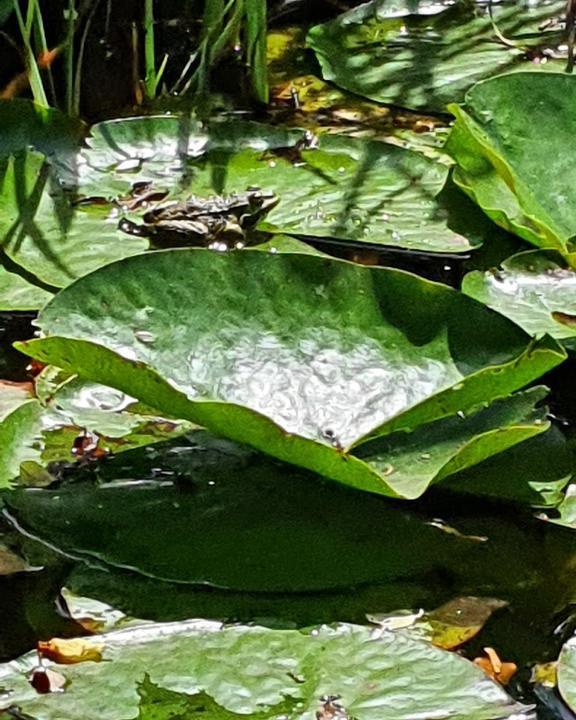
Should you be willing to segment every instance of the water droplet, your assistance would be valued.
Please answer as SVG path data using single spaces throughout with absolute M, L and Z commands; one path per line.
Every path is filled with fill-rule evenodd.
M 276 161 L 272 160 L 271 159 L 268 163 L 268 165 L 271 169 L 272 168 L 276 167 Z
M 395 472 L 395 469 L 393 465 L 389 464 L 387 464 L 383 469 L 381 474 L 386 477 L 389 476 Z
M 423 460 L 428 460 L 431 458 L 431 454 L 429 453 L 424 453 L 420 455 L 420 459 Z
M 272 246 L 269 250 L 269 254 L 277 254 L 278 252 L 277 248 L 273 247 Z
M 458 410 L 457 413 L 456 413 L 459 418 L 464 419 L 466 418 L 464 411 L 460 410 Z
M 156 336 L 152 333 L 147 331 L 135 331 L 134 334 L 135 338 L 144 343 L 147 344 L 153 343 L 156 340 Z

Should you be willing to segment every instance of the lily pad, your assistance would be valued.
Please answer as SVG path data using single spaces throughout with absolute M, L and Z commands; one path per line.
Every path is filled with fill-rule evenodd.
M 148 242 L 121 232 L 117 228 L 118 220 L 110 216 L 110 207 L 74 208 L 41 154 L 31 152 L 11 157 L 0 164 L 0 247 L 12 261 L 43 283 L 56 287 L 65 286 L 78 277 L 108 262 L 144 251 L 148 246 Z
M 90 448 L 85 454 L 96 451 L 103 456 L 111 452 L 117 453 L 175 437 L 193 428 L 190 423 L 166 420 L 118 390 L 93 383 L 86 383 L 47 367 L 36 379 L 35 395 L 30 387 L 0 383 L 0 487 L 9 487 L 14 480 L 24 485 L 52 479 L 43 469 L 53 462 L 72 462 L 84 453 L 83 445 L 79 451 L 77 445 L 83 437 Z
M 53 295 L 53 293 L 41 286 L 36 285 L 17 273 L 10 272 L 0 265 L 0 311 L 11 311 L 34 310 L 38 309 L 44 305 Z
M 576 210 L 573 191 L 575 171 L 569 154 L 563 148 L 570 147 L 576 128 L 573 107 L 576 100 L 576 78 L 570 75 L 523 72 L 493 79 L 480 83 L 467 93 L 464 109 L 452 104 L 450 109 L 457 117 L 446 147 L 458 164 L 453 178 L 483 209 L 498 224 L 541 248 L 556 250 L 574 264 L 572 237 L 576 235 Z M 557 148 L 554 164 L 550 162 L 552 147 Z
M 576 638 L 573 637 L 565 643 L 562 649 L 558 660 L 557 671 L 557 687 L 563 699 L 572 710 L 576 710 Z
M 306 148 L 304 131 L 284 130 L 254 123 L 214 123 L 206 131 L 183 125 L 181 119 L 152 118 L 133 118 L 134 136 L 122 127 L 123 120 L 95 125 L 95 144 L 80 154 L 75 178 L 70 181 L 82 195 L 112 198 L 129 193 L 136 182 L 152 182 L 153 187 L 170 191 L 170 197 L 181 199 L 191 194 L 206 196 L 245 192 L 248 187 L 259 187 L 277 195 L 279 202 L 258 224 L 258 230 L 347 240 L 432 252 L 465 252 L 481 243 L 483 233 L 471 227 L 460 228 L 458 210 L 441 193 L 448 175 L 448 167 L 409 150 L 384 143 L 344 137 L 322 137 L 314 147 Z M 126 209 L 126 216 L 138 222 L 138 214 Z M 179 136 L 186 152 L 176 154 Z M 159 141 L 166 135 L 171 137 L 165 148 Z
M 529 58 L 531 49 L 556 47 L 562 40 L 562 33 L 551 23 L 552 30 L 542 30 L 541 25 L 548 20 L 564 16 L 563 0 L 533 4 L 512 0 L 493 4 L 494 24 L 490 17 L 489 3 L 460 0 L 448 3 L 426 2 L 403 2 L 391 3 L 386 0 L 372 0 L 310 30 L 308 40 L 321 65 L 324 78 L 350 91 L 380 102 L 433 111 L 444 111 L 448 103 L 460 101 L 467 90 L 480 80 L 523 67 L 533 67 Z M 560 71 L 564 66 L 558 61 L 555 66 Z
M 79 120 L 68 116 L 54 108 L 48 108 L 24 99 L 15 98 L 8 100 L 0 100 L 0 156 L 7 156 L 31 147 L 46 155 L 57 154 L 64 155 L 76 152 L 80 145 L 85 131 L 84 124 Z
M 46 338 L 21 344 L 26 353 L 93 381 L 123 390 L 164 414 L 188 420 L 344 483 L 382 494 L 413 497 L 426 489 L 419 482 L 411 492 L 402 476 L 396 486 L 393 474 L 365 462 L 350 451 L 374 437 L 412 428 L 462 412 L 464 416 L 530 382 L 565 358 L 561 350 L 550 338 L 528 343 L 528 336 L 510 322 L 451 289 L 397 270 L 368 268 L 309 254 L 217 253 L 206 250 L 175 250 L 134 257 L 99 270 L 61 292 L 42 312 L 38 321 Z M 483 452 L 466 456 L 470 465 L 503 448 L 499 443 L 483 442 Z M 525 410 L 511 424 L 526 424 Z
M 506 692 L 469 661 L 411 637 L 406 633 L 386 633 L 374 640 L 369 629 L 351 625 L 321 627 L 308 632 L 271 630 L 259 627 L 222 627 L 219 623 L 194 622 L 133 628 L 87 639 L 86 643 L 104 645 L 104 662 L 57 667 L 69 682 L 65 692 L 39 696 L 26 679 L 36 659 L 29 656 L 0 667 L 0 683 L 13 691 L 9 700 L 0 700 L 0 708 L 15 705 L 35 720 L 101 720 L 123 720 L 129 717 L 146 717 L 146 703 L 151 691 L 150 683 L 172 693 L 181 693 L 180 703 L 192 703 L 201 691 L 230 714 L 275 718 L 280 710 L 290 719 L 305 718 L 322 709 L 323 697 L 337 695 L 347 717 L 380 720 L 407 720 L 424 712 L 433 717 L 447 716 L 463 720 L 505 720 L 524 712 L 530 718 L 530 709 L 513 701 Z
M 18 386 L 0 385 L 0 488 L 9 488 L 13 479 L 19 475 L 21 463 L 28 461 L 34 461 L 40 458 L 40 420 L 42 409 L 40 405 L 32 396 L 30 391 Z
M 565 503 L 563 491 L 573 474 L 574 464 L 574 455 L 568 442 L 560 430 L 553 426 L 544 433 L 526 441 L 480 463 L 455 474 L 443 481 L 443 486 L 456 492 L 488 497 L 530 505 L 537 508 L 556 507 L 561 503 Z
M 464 278 L 462 286 L 463 292 L 494 309 L 514 321 L 532 336 L 540 336 L 546 333 L 557 339 L 570 349 L 576 349 L 576 272 L 567 266 L 560 256 L 552 252 L 528 251 L 514 256 L 503 262 L 501 269 L 470 273 Z

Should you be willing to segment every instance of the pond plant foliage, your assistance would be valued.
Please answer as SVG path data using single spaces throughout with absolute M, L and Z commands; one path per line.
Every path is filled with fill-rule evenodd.
M 16 603 L 30 638 L 50 640 L 50 612 L 31 612 L 38 591 L 46 608 L 65 586 L 74 636 L 40 643 L 40 662 L 27 638 L 15 653 L 0 629 L 0 712 L 13 719 L 60 720 L 238 717 L 333 720 L 392 720 L 451 717 L 472 720 L 536 718 L 534 702 L 576 710 L 573 621 L 566 609 L 574 600 L 574 357 L 576 331 L 575 78 L 570 72 L 574 21 L 563 2 L 379 0 L 299 16 L 299 29 L 283 27 L 299 3 L 229 0 L 186 9 L 195 45 L 187 62 L 169 48 L 170 10 L 148 0 L 137 20 L 130 18 L 136 109 L 80 120 L 89 102 L 85 53 L 100 22 L 99 3 L 71 3 L 56 25 L 66 37 L 49 53 L 52 27 L 44 2 L 0 2 L 0 24 L 26 57 L 25 68 L 3 91 L 0 108 L 0 575 L 35 588 Z M 492 646 L 480 661 L 473 638 L 494 623 L 534 623 L 531 614 L 545 619 L 546 631 L 503 665 Z M 557 678 L 506 688 L 502 666 L 557 660 Z M 230 66 L 242 68 L 241 98 L 217 86 Z M 25 333 L 2 340 L 15 318 L 31 319 Z M 15 349 L 32 363 L 30 371 L 10 371 Z M 565 613 L 553 647 L 547 645 L 557 613 Z M 12 97 L 23 78 L 32 98 Z

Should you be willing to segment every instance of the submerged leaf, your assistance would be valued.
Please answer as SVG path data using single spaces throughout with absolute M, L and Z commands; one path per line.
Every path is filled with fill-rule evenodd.
M 508 568 L 512 529 L 507 527 L 505 537 L 494 541 L 492 528 L 488 537 L 458 533 L 427 521 L 416 512 L 394 506 L 382 499 L 352 490 L 272 460 L 246 448 L 198 432 L 172 446 L 120 456 L 100 465 L 98 476 L 101 482 L 80 481 L 81 472 L 68 472 L 73 481 L 52 489 L 15 489 L 3 497 L 8 512 L 26 532 L 65 554 L 108 568 L 126 568 L 150 578 L 179 583 L 202 584 L 245 591 L 285 593 L 355 587 L 363 583 L 405 580 L 432 585 L 430 575 L 437 567 L 453 578 L 509 590 L 516 584 L 525 586 L 524 560 L 519 559 L 517 576 Z M 534 546 L 525 538 L 524 546 L 533 564 Z

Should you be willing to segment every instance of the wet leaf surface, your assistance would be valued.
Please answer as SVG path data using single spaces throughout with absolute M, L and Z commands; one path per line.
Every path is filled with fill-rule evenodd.
M 576 349 L 576 328 L 573 323 L 568 322 L 563 319 L 576 314 L 576 272 L 567 266 L 556 253 L 537 251 L 530 251 L 513 256 L 504 262 L 501 269 L 470 273 L 464 279 L 462 287 L 463 292 L 503 314 L 521 326 L 525 331 L 534 336 L 540 336 L 546 333 L 559 340 L 569 349 Z
M 527 346 L 524 333 L 463 295 L 403 272 L 355 266 L 317 256 L 184 250 L 137 257 L 93 274 L 64 291 L 41 314 L 39 322 L 47 338 L 25 344 L 26 352 L 90 379 L 122 390 L 164 413 L 186 419 L 347 484 L 390 495 L 416 497 L 461 448 L 463 438 L 452 437 L 452 450 L 440 456 L 440 464 L 411 489 L 409 477 L 399 476 L 398 485 L 388 469 L 366 463 L 348 449 L 362 445 L 367 439 L 475 409 L 524 385 L 563 359 L 557 347 L 548 340 Z M 459 470 L 509 446 L 511 437 L 504 431 L 492 442 L 482 442 L 453 465 Z M 535 425 L 516 435 L 517 442 L 547 428 L 541 419 L 533 418 Z M 468 440 L 489 429 L 486 425 L 474 427 L 479 414 L 470 422 Z M 505 424 L 532 425 L 521 413 Z M 401 310 L 410 303 L 409 315 Z
M 545 2 L 534 6 L 516 2 L 494 3 L 493 14 L 499 32 L 507 38 L 512 47 L 501 41 L 490 19 L 487 3 L 461 1 L 447 4 L 428 2 L 392 6 L 384 0 L 373 0 L 311 29 L 307 40 L 319 60 L 325 78 L 348 90 L 380 102 L 432 111 L 444 111 L 448 103 L 462 100 L 466 90 L 480 80 L 522 67 L 532 67 L 528 50 L 536 47 L 548 48 L 561 42 L 561 35 L 556 31 L 541 32 L 540 27 L 545 21 L 563 13 L 562 2 Z M 556 69 L 561 71 L 563 63 L 557 62 Z
M 456 116 L 456 122 L 448 140 L 447 149 L 459 164 L 453 178 L 484 210 L 498 224 L 541 248 L 557 250 L 571 263 L 573 250 L 571 240 L 576 233 L 572 188 L 574 170 L 569 155 L 559 152 L 554 163 L 550 164 L 550 146 L 546 140 L 553 133 L 555 147 L 568 147 L 574 134 L 573 102 L 576 95 L 576 80 L 571 75 L 521 72 L 480 83 L 467 93 L 464 108 L 453 105 L 450 109 Z
M 29 686 L 25 675 L 31 659 L 26 657 L 0 668 L 0 682 L 14 691 L 9 699 L 0 700 L 0 707 L 16 705 L 37 720 L 65 717 L 69 720 L 93 720 L 135 717 L 140 707 L 140 717 L 150 717 L 146 699 L 162 697 L 163 704 L 177 702 L 178 711 L 195 709 L 199 691 L 209 707 L 220 706 L 228 719 L 232 713 L 268 717 L 281 706 L 283 713 L 292 718 L 306 717 L 333 695 L 348 717 L 406 720 L 421 712 L 471 720 L 502 720 L 523 711 L 531 718 L 529 709 L 513 702 L 506 693 L 466 660 L 400 633 L 389 633 L 374 641 L 368 629 L 350 625 L 324 627 L 308 632 L 237 626 L 222 628 L 216 623 L 191 622 L 165 626 L 155 625 L 121 631 L 98 637 L 98 643 L 104 642 L 104 662 L 57 667 L 68 682 L 65 693 L 40 696 Z M 154 691 L 149 683 L 172 693 Z

